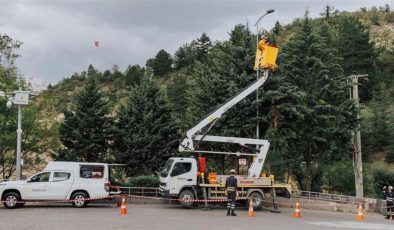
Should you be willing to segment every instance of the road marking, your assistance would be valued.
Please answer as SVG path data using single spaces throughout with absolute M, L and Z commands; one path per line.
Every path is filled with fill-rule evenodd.
M 339 228 L 344 229 L 342 228 L 354 229 L 383 230 L 393 230 L 393 225 L 391 224 L 383 224 L 373 223 L 357 222 L 345 221 L 342 221 L 338 222 L 306 222 L 309 224 L 322 226 L 326 226 L 330 227 Z

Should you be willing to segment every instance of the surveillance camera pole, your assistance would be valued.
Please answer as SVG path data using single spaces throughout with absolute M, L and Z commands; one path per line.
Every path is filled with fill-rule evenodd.
M 22 166 L 21 158 L 22 160 L 21 149 L 21 145 L 22 127 L 22 109 L 20 104 L 17 105 L 18 109 L 18 117 L 17 133 L 17 139 L 16 158 L 16 180 L 20 180 L 21 178 L 22 169 L 21 164 Z M 21 88 L 20 89 L 21 91 Z
M 21 179 L 22 169 L 22 164 L 23 164 L 21 147 L 22 137 L 22 105 L 28 105 L 30 96 L 34 96 L 38 95 L 28 91 L 22 91 L 22 87 L 19 87 L 19 90 L 9 94 L 12 94 L 12 96 L 7 96 L 11 106 L 10 107 L 14 104 L 17 105 L 18 112 L 17 119 L 17 129 L 16 131 L 17 135 L 16 156 L 16 180 L 20 180 Z M 0 92 L 0 96 L 5 96 L 9 93 Z

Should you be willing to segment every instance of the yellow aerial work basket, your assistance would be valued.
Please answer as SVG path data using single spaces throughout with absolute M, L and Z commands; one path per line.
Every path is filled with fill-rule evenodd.
M 279 67 L 278 66 L 276 63 L 276 61 L 278 53 L 278 47 L 275 46 L 263 45 L 263 52 L 259 49 L 256 50 L 256 55 L 254 69 L 257 70 L 258 68 L 263 69 L 271 69 L 273 70 Z

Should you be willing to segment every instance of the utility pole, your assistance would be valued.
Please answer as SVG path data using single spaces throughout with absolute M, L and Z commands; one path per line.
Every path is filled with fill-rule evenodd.
M 357 114 L 357 125 L 356 130 L 354 130 L 352 137 L 352 143 L 354 151 L 353 156 L 353 163 L 355 179 L 355 183 L 356 197 L 358 198 L 362 198 L 364 197 L 363 188 L 363 175 L 362 162 L 361 139 L 360 126 L 359 119 L 360 117 L 358 111 Z M 358 79 L 361 78 L 369 76 L 366 74 L 362 75 L 358 75 L 352 74 L 350 78 L 352 82 L 351 99 L 355 100 L 355 104 L 357 111 L 359 108 L 359 102 L 358 83 Z

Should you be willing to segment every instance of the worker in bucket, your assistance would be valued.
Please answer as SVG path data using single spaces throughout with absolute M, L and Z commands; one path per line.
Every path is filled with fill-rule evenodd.
M 383 188 L 383 192 L 386 202 L 387 210 L 387 214 L 386 219 L 390 219 L 390 218 L 394 213 L 394 196 L 393 187 L 391 186 L 389 186 L 387 190 L 385 185 Z
M 263 52 L 264 48 L 265 45 L 269 42 L 267 37 L 263 34 L 260 39 L 259 43 L 258 44 L 258 49 Z
M 236 192 L 237 190 L 237 180 L 234 175 L 235 175 L 235 171 L 233 168 L 230 172 L 231 175 L 226 180 L 225 186 L 227 194 L 227 200 L 228 198 L 227 205 L 227 216 L 237 216 L 235 213 Z M 231 210 L 231 214 L 230 212 Z

